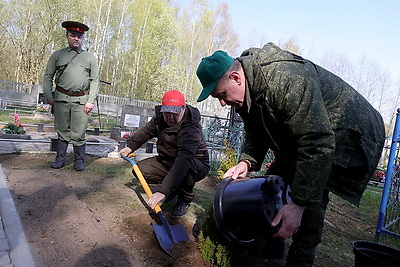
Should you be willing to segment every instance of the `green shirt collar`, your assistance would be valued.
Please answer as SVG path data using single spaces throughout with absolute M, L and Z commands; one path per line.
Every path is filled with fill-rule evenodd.
M 83 50 L 84 51 L 82 48 L 74 49 L 68 46 L 67 48 L 67 52 L 74 51 L 75 51 L 80 54 Z

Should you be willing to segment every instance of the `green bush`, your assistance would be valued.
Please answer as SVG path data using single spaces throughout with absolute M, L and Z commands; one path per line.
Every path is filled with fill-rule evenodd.
M 221 180 L 226 171 L 237 164 L 237 151 L 236 149 L 227 147 L 227 143 L 228 142 L 224 141 L 226 148 L 224 151 L 220 164 L 219 168 L 217 171 L 217 177 Z
M 212 206 L 206 216 L 205 220 L 202 226 L 202 230 L 199 235 L 199 249 L 204 259 L 209 262 L 214 266 L 219 266 L 223 267 L 232 266 L 256 266 L 260 261 L 262 253 L 266 248 L 264 239 L 258 239 L 250 243 L 231 242 L 224 237 L 217 225 L 214 219 Z

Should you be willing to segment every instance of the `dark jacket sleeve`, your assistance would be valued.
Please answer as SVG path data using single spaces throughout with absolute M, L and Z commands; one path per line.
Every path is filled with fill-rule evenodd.
M 290 136 L 293 136 L 297 147 L 294 178 L 292 184 L 292 201 L 298 205 L 305 206 L 319 203 L 328 180 L 331 167 L 334 158 L 335 142 L 334 135 L 326 108 L 322 98 L 319 81 L 312 78 L 313 76 L 306 73 L 296 72 L 279 78 L 279 83 L 278 97 L 276 102 L 278 110 L 283 114 L 282 116 L 284 127 L 288 129 Z
M 140 128 L 138 132 L 132 135 L 127 141 L 127 146 L 133 151 L 137 150 L 138 149 L 144 144 L 152 138 L 157 136 L 158 127 L 157 126 L 157 118 L 158 117 L 154 116 L 153 117 L 144 127 Z

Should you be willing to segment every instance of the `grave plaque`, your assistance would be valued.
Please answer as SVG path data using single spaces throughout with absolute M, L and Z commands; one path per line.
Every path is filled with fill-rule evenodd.
M 140 123 L 140 117 L 139 115 L 125 114 L 124 122 L 123 126 L 126 127 L 131 128 L 135 128 L 139 127 Z
M 122 112 L 121 116 L 120 127 L 113 127 L 110 134 L 110 137 L 116 140 L 121 140 L 125 133 L 136 132 L 139 128 L 144 126 L 148 122 L 149 122 L 154 114 L 155 114 L 154 107 L 158 103 L 154 103 L 154 106 L 152 103 L 151 107 L 146 107 L 131 105 L 124 105 L 122 108 Z

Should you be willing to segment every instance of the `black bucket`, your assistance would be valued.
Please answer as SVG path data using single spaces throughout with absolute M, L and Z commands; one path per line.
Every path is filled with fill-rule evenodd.
M 272 175 L 267 177 L 231 179 L 230 178 L 222 180 L 216 191 L 214 198 L 214 215 L 217 226 L 227 239 L 231 241 L 238 241 L 242 243 L 248 243 L 253 241 L 258 237 L 270 235 L 277 231 L 278 227 L 272 229 L 271 223 L 279 209 L 285 204 L 290 202 L 289 191 L 289 186 L 283 182 L 281 177 Z
M 352 244 L 353 248 L 353 252 L 355 256 L 355 267 L 368 266 L 400 266 L 400 250 L 392 248 L 376 243 L 365 241 L 354 241 Z

